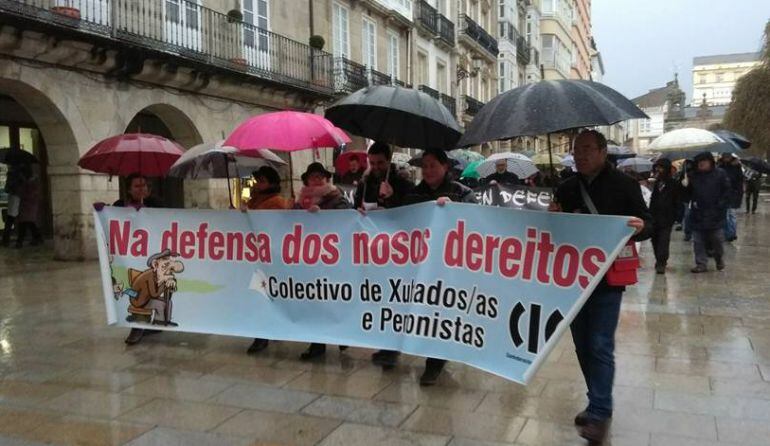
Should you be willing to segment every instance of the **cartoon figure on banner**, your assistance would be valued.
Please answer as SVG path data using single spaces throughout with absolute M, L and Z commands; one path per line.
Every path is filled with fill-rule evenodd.
M 130 322 L 145 322 L 157 325 L 177 326 L 179 325 L 171 321 L 172 313 L 172 297 L 177 288 L 177 283 L 175 275 L 184 271 L 184 266 L 182 262 L 176 259 L 179 255 L 167 249 L 151 256 L 147 260 L 148 269 L 141 271 L 129 268 L 128 272 L 129 284 L 132 292 L 129 296 L 128 316 L 126 320 Z

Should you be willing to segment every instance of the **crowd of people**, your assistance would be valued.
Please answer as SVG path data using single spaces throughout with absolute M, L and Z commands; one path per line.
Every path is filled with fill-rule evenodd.
M 666 159 L 660 159 L 654 165 L 652 177 L 632 176 L 618 170 L 608 158 L 606 137 L 594 130 L 585 130 L 576 137 L 573 148 L 575 168 L 571 174 L 561 175 L 549 211 L 629 216 L 629 224 L 634 230 L 633 240 L 639 242 L 651 237 L 658 274 L 666 273 L 671 233 L 678 222 L 684 222 L 693 239 L 696 265 L 692 272 L 705 272 L 709 254 L 715 259 L 717 270 L 725 268 L 722 244 L 727 231 L 735 230 L 728 210 L 740 206 L 744 174 L 734 158 L 725 154 L 718 165 L 712 154 L 704 152 L 678 170 Z M 474 191 L 454 178 L 448 153 L 439 149 L 425 149 L 421 161 L 421 180 L 417 185 L 400 173 L 392 160 L 390 145 L 376 142 L 368 150 L 366 168 L 353 158 L 347 171 L 336 181 L 355 185 L 354 200 L 350 202 L 332 180 L 335 176 L 320 163 L 312 162 L 301 176 L 303 185 L 296 198 L 286 198 L 281 192 L 281 177 L 275 169 L 265 166 L 252 173 L 255 183 L 249 200 L 240 207 L 242 211 L 298 209 L 315 212 L 337 209 L 355 209 L 364 214 L 380 209 L 389 209 L 416 203 L 434 201 L 440 206 L 450 202 L 476 203 Z M 571 329 L 578 358 L 588 389 L 589 406 L 574 419 L 584 438 L 600 442 L 606 437 L 613 410 L 612 394 L 614 375 L 614 334 L 618 323 L 623 286 L 609 282 L 605 276 L 572 322 Z M 155 207 L 145 178 L 135 175 L 128 178 L 127 199 L 115 202 L 116 206 Z M 420 380 L 420 385 L 431 385 L 437 382 L 446 363 L 443 359 L 427 358 Z M 371 355 L 371 361 L 387 371 L 397 366 L 400 352 L 381 349 Z M 504 162 L 484 181 L 508 184 L 521 184 L 520 180 L 505 170 Z M 314 360 L 326 355 L 327 345 L 313 342 L 300 355 L 300 360 Z M 756 201 L 752 187 L 758 189 L 758 175 L 747 179 L 747 208 L 755 211 Z M 246 351 L 256 355 L 269 347 L 269 340 L 257 338 Z M 152 330 L 131 329 L 126 343 L 135 344 Z M 642 192 L 646 186 L 650 189 L 648 203 Z

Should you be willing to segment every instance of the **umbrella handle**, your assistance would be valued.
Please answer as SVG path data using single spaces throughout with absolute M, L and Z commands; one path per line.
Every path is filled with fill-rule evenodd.
M 228 154 L 223 153 L 223 156 L 225 160 L 225 165 L 226 175 L 228 190 L 228 197 L 229 201 L 230 209 L 234 209 L 235 208 L 233 202 L 232 196 L 231 183 L 229 173 L 229 161 L 227 155 Z

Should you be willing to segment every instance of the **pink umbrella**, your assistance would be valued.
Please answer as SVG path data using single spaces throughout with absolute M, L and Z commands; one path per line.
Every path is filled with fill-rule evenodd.
M 177 159 L 184 153 L 184 148 L 175 142 L 157 135 L 136 133 L 112 136 L 99 142 L 80 158 L 78 165 L 82 168 L 97 172 L 112 175 L 124 176 L 135 173 L 151 177 L 164 176 Z
M 321 116 L 316 114 L 290 111 L 283 111 L 261 114 L 248 119 L 236 128 L 225 141 L 223 145 L 237 148 L 241 153 L 260 149 L 268 149 L 278 151 L 292 151 L 323 148 L 331 148 L 350 143 L 351 139 L 343 131 Z

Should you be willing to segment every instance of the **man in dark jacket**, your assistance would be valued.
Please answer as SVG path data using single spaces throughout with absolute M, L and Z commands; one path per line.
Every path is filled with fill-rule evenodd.
M 503 185 L 516 185 L 521 184 L 517 175 L 507 170 L 507 162 L 504 158 L 496 161 L 495 166 L 495 172 L 485 177 L 483 181 L 487 184 L 494 184 L 493 182 Z
M 730 191 L 729 202 L 726 214 L 725 237 L 727 241 L 733 241 L 737 239 L 737 222 L 735 214 L 733 210 L 741 207 L 743 198 L 744 178 L 741 164 L 737 157 L 731 153 L 723 153 L 720 158 L 719 167 L 724 170 L 728 177 L 730 182 Z
M 695 157 L 696 168 L 690 177 L 687 187 L 687 192 L 691 202 L 691 214 L 695 260 L 696 265 L 691 271 L 695 273 L 707 272 L 707 248 L 713 251 L 717 269 L 722 270 L 725 266 L 723 256 L 724 226 L 725 228 L 727 210 L 730 204 L 731 194 L 731 185 L 727 174 L 720 168 L 716 167 L 713 155 L 709 152 L 702 152 Z
M 609 286 L 603 278 L 570 325 L 579 363 L 588 389 L 589 404 L 586 410 L 577 415 L 575 421 L 581 437 L 600 444 L 606 437 L 613 411 L 612 394 L 615 368 L 614 361 L 614 338 L 619 318 L 623 287 Z M 652 228 L 652 218 L 643 200 L 639 184 L 632 178 L 616 170 L 607 160 L 607 140 L 601 133 L 594 130 L 580 132 L 574 142 L 574 157 L 578 174 L 566 180 L 558 186 L 555 196 L 556 200 L 551 206 L 551 210 L 576 213 L 591 213 L 592 202 L 598 214 L 630 216 L 628 224 L 635 229 L 634 239 L 638 241 L 649 238 Z M 583 195 L 589 196 L 590 200 L 584 200 Z
M 412 182 L 399 175 L 395 165 L 391 163 L 392 153 L 390 148 L 386 143 L 375 142 L 368 151 L 369 170 L 358 184 L 355 195 L 355 209 L 390 208 L 401 206 L 403 198 L 415 186 Z
M 746 198 L 745 196 L 746 214 L 755 214 L 757 209 L 758 200 L 762 179 L 762 174 L 756 171 L 747 169 L 746 175 L 745 190 Z
M 413 183 L 399 175 L 395 165 L 391 163 L 392 151 L 386 143 L 376 142 L 368 150 L 369 171 L 358 184 L 355 194 L 355 208 L 363 211 L 380 208 L 394 208 L 404 205 L 404 198 L 415 188 Z M 386 369 L 393 368 L 397 363 L 399 352 L 390 350 L 379 350 L 372 355 L 372 361 Z
M 672 164 L 670 160 L 662 158 L 654 164 L 655 176 L 650 204 L 650 210 L 653 220 L 652 244 L 656 261 L 655 268 L 657 274 L 664 274 L 669 256 L 669 247 L 672 228 L 681 205 L 680 183 L 672 177 Z

